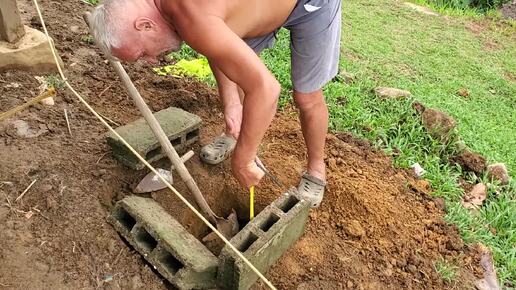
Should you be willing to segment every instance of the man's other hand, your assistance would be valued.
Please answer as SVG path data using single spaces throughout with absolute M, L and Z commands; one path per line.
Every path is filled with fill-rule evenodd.
M 238 161 L 238 158 L 234 158 L 237 156 L 232 157 L 232 166 L 233 174 L 240 184 L 246 188 L 250 188 L 252 186 L 258 185 L 258 184 L 265 174 L 264 171 L 259 168 L 256 164 L 255 160 L 250 160 L 252 161 L 242 163 Z

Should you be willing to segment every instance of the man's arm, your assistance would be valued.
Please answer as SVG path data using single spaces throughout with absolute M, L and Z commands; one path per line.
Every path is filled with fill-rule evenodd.
M 219 96 L 223 104 L 225 121 L 226 123 L 226 134 L 232 136 L 237 140 L 239 135 L 241 125 L 242 117 L 242 102 L 243 100 L 240 95 L 238 85 L 232 81 L 215 65 L 210 61 L 209 62 L 210 66 L 217 82 L 219 94 Z
M 215 16 L 197 15 L 190 13 L 187 18 L 174 23 L 182 38 L 193 48 L 208 58 L 228 78 L 242 88 L 246 96 L 243 105 L 243 114 L 242 125 L 238 142 L 232 160 L 233 169 L 238 180 L 245 186 L 256 185 L 264 174 L 256 166 L 254 162 L 258 147 L 264 135 L 274 116 L 281 86 L 255 53 L 234 33 L 230 30 L 221 18 Z

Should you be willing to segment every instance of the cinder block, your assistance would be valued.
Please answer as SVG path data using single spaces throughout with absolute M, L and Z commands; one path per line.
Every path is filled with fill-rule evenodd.
M 199 139 L 199 134 L 201 123 L 201 118 L 195 115 L 178 108 L 171 107 L 155 113 L 154 114 L 175 149 L 180 153 L 186 150 L 188 146 L 195 142 Z M 122 127 L 117 128 L 116 132 L 122 136 L 135 150 L 149 162 L 157 161 L 165 156 L 157 139 L 151 129 L 143 118 L 139 119 Z M 109 132 L 107 136 L 107 142 L 112 149 L 114 156 L 124 164 L 134 169 L 139 170 L 145 168 L 144 164 L 139 161 L 113 133 Z
M 151 264 L 156 268 L 159 273 L 175 286 L 180 289 L 211 289 L 216 286 L 217 258 L 197 239 L 185 230 L 183 226 L 171 216 L 157 203 L 152 199 L 135 196 L 129 196 L 117 203 L 108 220 L 123 237 Z
M 234 237 L 230 241 L 261 273 L 265 273 L 282 255 L 287 249 L 297 241 L 302 234 L 306 223 L 310 207 L 308 202 L 300 198 L 296 189 L 292 188 L 257 215 L 254 219 L 250 222 Z M 219 256 L 219 265 L 217 279 L 219 286 L 224 289 L 249 289 L 259 277 L 226 245 Z

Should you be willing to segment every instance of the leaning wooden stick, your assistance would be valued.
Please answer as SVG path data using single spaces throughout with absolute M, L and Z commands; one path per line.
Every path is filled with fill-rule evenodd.
M 49 88 L 48 90 L 40 95 L 21 105 L 10 110 L 0 114 L 0 121 L 1 121 L 10 117 L 14 115 L 19 112 L 24 110 L 30 106 L 35 104 L 39 102 L 44 99 L 55 96 L 55 89 L 53 88 Z

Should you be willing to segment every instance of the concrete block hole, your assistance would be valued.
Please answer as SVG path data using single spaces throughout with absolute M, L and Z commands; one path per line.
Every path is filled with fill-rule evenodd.
M 292 208 L 300 202 L 300 200 L 294 196 L 292 195 L 291 195 L 282 203 L 278 206 L 284 213 L 288 213 Z
M 248 250 L 251 246 L 258 238 L 259 237 L 250 232 L 245 239 L 243 239 L 241 243 L 234 246 L 238 249 L 238 250 L 242 252 L 242 253 Z
M 267 232 L 276 222 L 280 220 L 280 216 L 279 218 L 276 214 L 273 214 L 271 213 L 268 218 L 264 219 L 266 220 L 260 224 L 260 228 L 265 232 Z
M 149 233 L 144 227 L 143 227 L 138 226 L 133 229 L 134 233 L 134 237 L 137 244 L 143 248 L 150 252 L 157 246 L 158 242 Z
M 175 275 L 178 271 L 184 267 L 184 265 L 177 259 L 166 250 L 165 249 L 161 249 L 157 252 L 156 256 L 159 262 L 164 269 L 171 275 Z
M 198 137 L 199 135 L 199 129 L 196 129 L 192 131 L 187 133 L 186 136 L 186 140 L 187 142 Z
M 146 154 L 145 159 L 148 160 L 149 160 L 162 153 L 162 151 L 161 146 L 158 146 L 157 148 L 150 151 Z M 179 136 L 170 141 L 171 143 L 174 147 L 180 145 L 181 143 L 181 136 Z
M 136 224 L 136 220 L 124 209 L 122 207 L 118 207 L 113 215 L 116 220 L 128 231 L 130 232 Z

